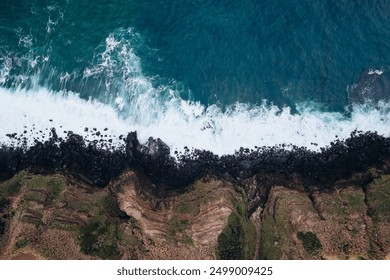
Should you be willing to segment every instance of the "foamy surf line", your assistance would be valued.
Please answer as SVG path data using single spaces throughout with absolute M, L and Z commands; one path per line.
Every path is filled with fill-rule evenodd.
M 377 110 L 363 105 L 354 108 L 352 115 L 348 118 L 339 113 L 326 113 L 302 109 L 300 114 L 291 115 L 289 108 L 281 110 L 274 106 L 262 106 L 251 108 L 243 104 L 238 104 L 224 113 L 217 106 L 212 106 L 207 109 L 200 105 L 176 99 L 168 101 L 159 113 L 143 111 L 142 118 L 121 117 L 113 106 L 94 101 L 82 99 L 75 93 L 51 92 L 43 88 L 28 91 L 24 90 L 13 91 L 0 87 L 0 144 L 15 144 L 15 140 L 6 135 L 13 133 L 25 135 L 28 145 L 34 145 L 34 140 L 45 141 L 50 137 L 50 128 L 55 127 L 59 137 L 65 137 L 68 131 L 81 135 L 88 141 L 99 139 L 105 135 L 115 141 L 111 145 L 123 146 L 123 142 L 119 136 L 126 136 L 129 131 L 137 131 L 140 142 L 146 142 L 149 137 L 160 138 L 170 146 L 172 154 L 175 150 L 182 151 L 184 147 L 208 150 L 218 155 L 231 154 L 241 147 L 250 148 L 265 146 L 286 145 L 290 144 L 314 150 L 327 146 L 336 139 L 347 139 L 353 130 L 374 131 L 386 137 L 390 137 L 390 129 L 389 104 L 382 104 Z M 142 104 L 138 104 L 137 108 L 142 110 Z M 148 103 L 154 100 L 143 100 Z M 98 137 L 96 131 L 100 132 Z

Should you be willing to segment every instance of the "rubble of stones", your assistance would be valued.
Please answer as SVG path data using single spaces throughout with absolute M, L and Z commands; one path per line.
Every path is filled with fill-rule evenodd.
M 242 180 L 259 173 L 276 173 L 282 175 L 286 178 L 292 178 L 298 176 L 304 181 L 306 186 L 313 184 L 321 185 L 325 188 L 331 186 L 334 181 L 376 165 L 380 166 L 384 160 L 390 156 L 390 138 L 383 137 L 374 132 L 354 131 L 347 140 L 336 140 L 326 147 L 317 152 L 292 145 L 280 145 L 272 147 L 239 148 L 237 152 L 230 155 L 218 156 L 209 151 L 203 150 L 184 148 L 184 152 L 175 151 L 172 157 L 169 146 L 160 139 L 151 138 L 145 143 L 140 143 L 135 132 L 131 132 L 125 137 L 121 135 L 118 139 L 124 144 L 119 146 L 113 146 L 113 137 L 95 129 L 84 128 L 100 138 L 100 140 L 87 141 L 81 136 L 68 131 L 65 138 L 59 138 L 54 127 L 50 129 L 50 139 L 45 141 L 36 139 L 34 145 L 27 147 L 23 136 L 13 133 L 6 135 L 19 144 L 13 145 L 1 145 L 0 150 L 0 181 L 10 178 L 17 172 L 27 168 L 41 172 L 49 172 L 63 170 L 73 173 L 99 187 L 103 187 L 111 180 L 118 176 L 124 169 L 131 167 L 141 171 L 154 183 L 160 187 L 171 189 L 179 189 L 189 185 L 193 181 L 206 175 L 228 176 L 235 180 Z

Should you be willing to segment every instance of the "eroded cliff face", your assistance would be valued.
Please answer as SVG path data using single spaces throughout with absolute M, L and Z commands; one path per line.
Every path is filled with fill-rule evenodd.
M 110 188 L 116 195 L 121 210 L 138 221 L 143 234 L 149 240 L 144 243 L 146 252 L 141 254 L 142 258 L 159 259 L 216 259 L 218 237 L 226 225 L 230 215 L 239 211 L 239 207 L 245 207 L 241 190 L 237 188 L 228 180 L 207 177 L 192 183 L 184 192 L 163 191 L 135 172 L 128 170 L 112 183 Z
M 4 224 L 4 232 L 1 236 L 0 257 L 4 259 L 42 258 L 50 259 L 213 259 L 222 256 L 227 249 L 217 245 L 224 229 L 225 242 L 232 238 L 229 232 L 231 223 L 242 231 L 237 237 L 241 242 L 237 252 L 243 258 L 254 258 L 255 251 L 249 248 L 256 239 L 255 229 L 246 216 L 246 203 L 243 189 L 234 185 L 230 180 L 207 177 L 195 182 L 180 192 L 167 191 L 154 185 L 140 172 L 128 169 L 103 189 L 99 189 L 66 173 L 58 173 L 46 175 L 39 175 L 22 171 L 9 180 L 0 185 L 1 197 L 7 198 L 1 213 Z
M 390 254 L 390 187 L 389 162 L 385 161 L 383 166 L 356 173 L 325 188 L 320 183 L 307 185 L 299 176 L 293 177 L 275 173 L 259 173 L 244 180 L 234 179 L 229 176 L 205 176 L 178 190 L 167 189 L 155 184 L 141 170 L 127 169 L 103 188 L 98 188 L 79 176 L 75 177 L 64 171 L 45 174 L 21 171 L 12 178 L 0 184 L 0 259 L 224 259 L 388 259 Z
M 377 174 L 377 170 L 373 169 L 363 173 L 356 174 L 348 180 L 341 180 L 336 182 L 333 189 L 324 191 L 313 185 L 310 193 L 299 190 L 286 188 L 282 186 L 276 186 L 271 189 L 268 200 L 261 215 L 260 258 L 265 259 L 385 259 L 389 257 L 390 250 L 389 221 L 390 176 Z

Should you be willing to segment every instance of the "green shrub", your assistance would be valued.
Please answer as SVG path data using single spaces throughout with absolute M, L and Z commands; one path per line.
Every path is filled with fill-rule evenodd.
M 218 237 L 217 251 L 217 255 L 218 259 L 232 260 L 235 259 L 245 259 L 244 249 L 245 247 L 246 239 L 244 230 L 238 215 L 234 213 L 231 213 L 228 219 L 228 224 L 221 233 Z
M 103 259 L 117 259 L 120 255 L 117 248 L 118 234 L 116 225 L 110 224 L 109 220 L 104 219 L 101 221 L 97 219 L 94 219 L 89 221 L 86 225 L 80 228 L 80 247 L 82 252 L 86 254 L 91 255 L 97 256 Z
M 46 204 L 48 204 L 48 205 L 52 204 L 54 200 L 58 198 L 59 194 L 60 194 L 64 187 L 64 181 L 58 178 L 51 178 L 47 183 L 47 187 L 49 191 L 49 194 L 46 200 Z
M 25 239 L 20 239 L 22 240 L 18 240 L 15 245 L 16 248 L 19 249 L 26 247 L 30 242 L 29 240 Z
M 5 232 L 6 225 L 6 221 L 4 219 L 0 218 L 0 235 L 4 234 Z
M 10 202 L 9 199 L 6 198 L 0 195 L 0 212 L 5 210 L 9 205 Z
M 167 231 L 168 235 L 173 236 L 177 234 L 178 233 L 182 233 L 187 229 L 189 225 L 189 221 L 187 220 L 178 219 L 177 217 L 173 217 L 168 223 L 168 227 Z
M 108 195 L 103 198 L 103 202 L 102 202 L 104 209 L 106 209 L 109 213 L 111 216 L 121 218 L 128 218 L 127 214 L 120 209 L 118 202 L 116 198 L 110 195 Z
M 302 242 L 302 244 L 306 252 L 310 255 L 314 256 L 318 254 L 322 249 L 322 245 L 315 233 L 308 231 L 310 232 L 299 232 L 298 231 L 297 236 Z
M 0 193 L 2 193 L 5 197 L 12 196 L 13 196 L 19 193 L 20 189 L 21 189 L 22 183 L 28 176 L 28 174 L 24 171 L 22 171 L 18 173 L 12 178 L 0 185 Z

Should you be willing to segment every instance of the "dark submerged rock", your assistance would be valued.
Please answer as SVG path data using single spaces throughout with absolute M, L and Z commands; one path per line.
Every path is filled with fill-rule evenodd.
M 362 73 L 358 82 L 349 88 L 349 101 L 353 104 L 363 104 L 367 102 L 375 104 L 381 101 L 390 101 L 390 96 L 389 92 L 390 88 L 390 78 L 389 73 L 378 70 L 367 70 Z

